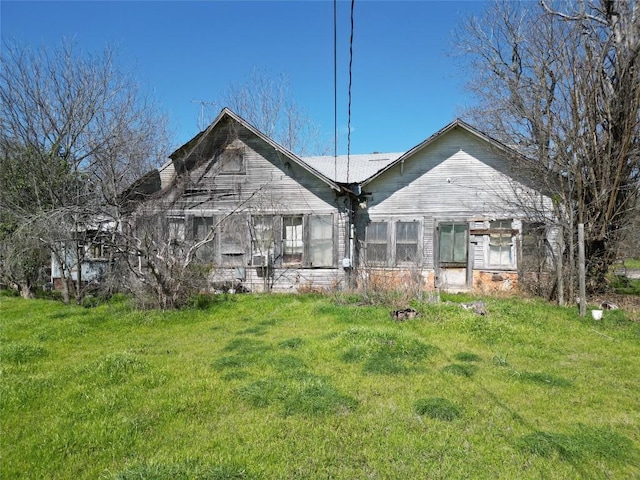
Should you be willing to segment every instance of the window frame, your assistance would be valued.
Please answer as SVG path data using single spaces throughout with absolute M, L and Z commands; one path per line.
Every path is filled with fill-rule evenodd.
M 254 257 L 268 255 L 270 264 L 282 268 L 335 268 L 337 263 L 336 229 L 334 213 L 318 214 L 290 213 L 286 214 L 257 214 L 251 216 L 252 234 L 252 265 Z M 259 218 L 271 218 L 273 223 L 272 232 L 273 238 L 268 248 L 260 248 L 255 219 Z M 323 243 L 325 248 L 330 245 L 330 254 L 324 255 L 325 260 L 318 264 L 314 257 L 314 249 L 322 247 Z M 330 228 L 320 237 L 314 236 L 317 231 L 312 224 L 316 221 L 326 222 Z M 287 231 L 296 233 L 297 238 L 287 239 Z M 293 248 L 299 252 L 288 254 L 287 250 Z M 289 242 L 295 242 L 295 245 Z
M 466 268 L 468 266 L 470 251 L 469 244 L 470 236 L 470 231 L 469 222 L 465 221 L 443 221 L 438 223 L 437 229 L 438 239 L 438 265 L 446 267 L 462 267 Z M 451 255 L 443 259 L 443 249 L 446 242 L 443 242 L 443 235 L 445 232 L 445 227 L 451 226 L 451 232 L 452 238 L 450 243 L 451 249 Z M 456 241 L 456 239 L 461 237 L 463 238 L 464 254 L 463 252 L 464 260 L 457 260 L 456 249 L 456 245 L 460 245 Z M 462 227 L 463 229 L 459 236 L 456 236 L 456 228 Z
M 287 215 L 282 215 L 280 220 L 281 226 L 281 236 L 280 240 L 282 244 L 282 266 L 302 266 L 304 261 L 305 239 L 304 216 L 301 214 L 289 214 Z M 287 227 L 289 227 L 294 238 L 287 238 Z M 295 249 L 292 254 L 287 252 L 288 249 Z M 291 225 L 287 225 L 287 221 L 290 221 Z M 292 245 L 286 245 L 289 241 Z
M 513 219 L 498 219 L 489 221 L 489 231 L 487 245 L 487 264 L 490 269 L 513 269 L 516 267 L 515 262 L 514 242 L 513 223 Z M 493 261 L 495 257 L 494 252 L 497 246 L 497 254 L 499 258 L 498 262 Z M 506 255 L 508 261 L 503 261 Z
M 423 261 L 423 226 L 424 220 L 416 218 L 388 218 L 386 219 L 376 219 L 369 222 L 366 226 L 364 243 L 365 251 L 364 260 L 367 265 L 393 268 L 394 267 L 421 266 Z M 411 240 L 402 239 L 398 242 L 398 236 L 404 225 L 415 225 L 415 239 Z M 404 245 L 415 245 L 415 259 L 411 260 L 401 259 L 399 253 L 399 248 Z M 384 259 L 370 257 L 373 250 L 370 246 L 384 246 L 379 248 L 379 252 L 385 251 Z M 372 227 L 381 229 L 380 225 L 384 225 L 384 234 L 377 233 L 375 238 L 371 238 Z
M 366 225 L 365 234 L 365 260 L 367 264 L 379 266 L 389 266 L 391 261 L 389 251 L 389 240 L 390 234 L 389 221 L 385 220 L 375 220 Z M 372 245 L 384 245 L 384 255 L 384 259 L 375 259 L 371 258 L 372 249 L 369 247 Z M 370 231 L 375 224 L 377 232 L 379 226 L 384 226 L 384 234 L 380 235 L 376 234 L 376 239 L 370 238 Z
M 218 154 L 216 160 L 219 165 L 218 172 L 221 175 L 246 175 L 246 161 L 245 148 L 242 146 L 228 146 Z M 227 170 L 227 167 L 231 164 L 229 159 L 233 157 L 231 156 L 239 158 L 239 167 L 236 169 Z
M 305 217 L 306 221 L 306 235 L 303 235 L 304 240 L 303 264 L 309 268 L 333 268 L 336 264 L 336 242 L 334 218 L 333 214 L 312 214 Z M 314 251 L 317 249 L 322 249 L 324 244 L 325 250 L 327 245 L 330 245 L 329 260 L 314 264 Z M 324 236 L 314 238 L 314 234 L 318 231 L 313 225 L 314 220 L 328 226 L 328 234 L 324 229 L 320 229 Z M 321 252 L 322 256 L 327 257 L 326 252 Z M 304 234 L 305 227 L 303 224 L 303 234 Z
M 251 265 L 263 267 L 265 264 L 270 265 L 273 263 L 277 247 L 277 237 L 276 226 L 277 216 L 272 214 L 262 214 L 258 215 L 251 215 L 250 223 L 251 227 L 250 233 L 251 241 Z M 261 222 L 255 222 L 260 218 Z M 258 262 L 257 258 L 263 259 Z M 268 232 L 266 237 L 264 232 Z M 263 260 L 266 256 L 266 262 Z M 257 225 L 261 225 L 259 229 Z
M 392 260 L 394 264 L 398 266 L 407 265 L 420 265 L 421 263 L 420 245 L 421 245 L 420 239 L 421 237 L 420 222 L 415 220 L 399 220 L 395 222 L 394 229 L 395 229 L 394 236 L 395 240 L 394 247 L 394 255 Z M 415 241 L 399 240 L 400 225 L 415 225 Z M 405 245 L 415 245 L 415 257 L 413 260 L 399 259 L 399 246 Z
M 208 234 L 208 232 L 216 226 L 216 216 L 201 213 L 192 215 L 189 219 L 190 229 L 190 240 L 195 244 L 205 239 Z M 218 252 L 216 245 L 217 240 L 214 233 L 214 238 L 206 244 L 200 246 L 195 253 L 195 257 L 200 264 L 217 264 L 218 260 L 217 256 Z M 206 230 L 206 234 L 200 238 L 198 222 L 202 220 Z
M 247 249 L 247 220 L 246 215 L 240 214 L 231 214 L 223 219 L 217 227 L 215 242 L 219 253 L 219 258 L 217 258 L 217 264 L 222 267 L 241 267 L 246 265 Z M 234 242 L 224 242 L 227 238 L 234 237 Z

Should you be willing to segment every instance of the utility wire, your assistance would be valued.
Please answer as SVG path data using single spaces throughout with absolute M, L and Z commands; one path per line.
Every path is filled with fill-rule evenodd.
M 334 0 L 333 9 L 333 32 L 334 36 L 333 41 L 334 53 L 333 51 L 334 59 L 334 178 L 337 179 L 337 144 L 338 140 L 337 113 L 337 0 Z
M 351 27 L 350 38 L 349 61 L 349 75 L 348 98 L 348 104 L 347 147 L 347 170 L 346 181 L 349 182 L 350 153 L 351 145 L 351 115 L 352 93 L 352 74 L 353 52 L 354 21 L 354 10 L 355 0 L 351 0 Z

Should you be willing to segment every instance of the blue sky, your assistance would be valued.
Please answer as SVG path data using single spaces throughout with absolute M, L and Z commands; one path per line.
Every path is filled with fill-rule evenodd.
M 1 0 L 0 5 L 1 36 L 36 48 L 46 44 L 58 44 L 64 38 L 73 40 L 84 51 L 102 50 L 106 45 L 116 46 L 123 69 L 133 72 L 140 83 L 151 90 L 170 118 L 175 135 L 174 146 L 183 144 L 199 131 L 200 106 L 193 101 L 215 101 L 229 84 L 246 81 L 254 68 L 264 70 L 274 77 L 287 75 L 294 99 L 320 128 L 327 140 L 332 142 L 334 127 L 333 52 L 333 1 L 156 1 L 49 1 L 43 2 Z M 452 32 L 465 16 L 481 13 L 482 1 L 384 1 L 356 0 L 354 22 L 351 153 L 406 151 L 452 121 L 471 100 L 464 90 L 464 76 L 456 61 L 450 57 Z M 339 153 L 346 153 L 348 65 L 350 18 L 350 1 L 339 1 L 338 6 L 338 107 Z

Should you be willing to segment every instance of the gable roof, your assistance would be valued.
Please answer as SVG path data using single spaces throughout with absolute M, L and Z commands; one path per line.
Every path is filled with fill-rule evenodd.
M 478 130 L 460 119 L 457 119 L 452 122 L 403 154 L 369 177 L 360 183 L 363 187 L 384 173 L 426 147 L 430 145 L 449 132 L 457 128 L 464 130 L 496 148 L 502 151 L 506 154 L 512 156 L 523 157 L 520 153 Z
M 213 122 L 203 131 L 175 151 L 169 157 L 173 163 L 180 158 L 184 158 L 196 149 L 221 122 L 228 118 L 236 122 L 266 143 L 276 151 L 284 155 L 289 160 L 315 176 L 331 188 L 337 191 L 341 191 L 341 187 L 328 176 L 319 171 L 283 146 L 264 134 L 241 117 L 226 107 L 224 107 Z

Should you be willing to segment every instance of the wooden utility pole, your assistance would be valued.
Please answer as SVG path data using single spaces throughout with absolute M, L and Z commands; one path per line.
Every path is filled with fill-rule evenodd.
M 584 231 L 584 224 L 580 223 L 578 226 L 578 245 L 579 289 L 580 300 L 579 311 L 580 316 L 586 316 L 586 289 L 585 256 Z
M 558 234 L 556 261 L 557 289 L 558 287 L 558 303 L 561 307 L 565 305 L 564 296 L 564 289 L 563 266 L 563 261 L 564 243 L 563 230 L 560 226 Z

